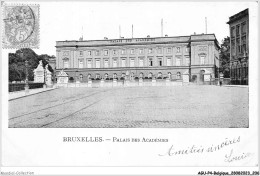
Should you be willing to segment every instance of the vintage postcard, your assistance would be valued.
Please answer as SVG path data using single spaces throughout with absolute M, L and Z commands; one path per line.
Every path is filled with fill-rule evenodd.
M 259 52 L 259 43 L 257 37 L 259 33 L 259 1 L 224 2 L 136 1 L 33 1 L 1 1 L 1 8 L 1 84 L 1 114 L 2 128 L 1 141 L 1 175 L 91 175 L 95 174 L 104 175 L 108 174 L 133 175 L 139 174 L 176 175 L 259 175 L 258 141 L 259 135 L 258 88 Z

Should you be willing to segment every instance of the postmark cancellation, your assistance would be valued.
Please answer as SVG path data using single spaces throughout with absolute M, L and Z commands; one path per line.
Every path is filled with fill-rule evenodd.
M 3 11 L 3 36 L 2 40 L 3 44 L 2 47 L 5 49 L 9 49 L 30 48 L 39 48 L 39 44 L 40 40 L 39 31 L 40 30 L 39 25 L 39 7 L 41 7 L 37 4 L 4 4 L 2 5 Z

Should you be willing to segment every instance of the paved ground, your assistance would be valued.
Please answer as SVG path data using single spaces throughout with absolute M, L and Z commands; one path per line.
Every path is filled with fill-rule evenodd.
M 25 90 L 14 92 L 10 92 L 9 95 L 9 100 L 11 100 L 27 96 L 29 96 L 39 93 L 52 90 L 56 88 L 39 88 L 37 89 L 30 89 L 28 93 L 26 92 L 25 91 Z
M 171 87 L 144 87 L 112 88 L 62 88 L 10 101 L 9 102 L 9 127 L 29 127 L 38 128 L 43 127 L 52 128 L 69 127 L 108 128 L 165 128 L 186 128 L 201 127 L 205 128 L 240 127 L 248 127 L 249 123 L 248 110 L 248 88 L 242 87 L 195 86 L 175 86 Z

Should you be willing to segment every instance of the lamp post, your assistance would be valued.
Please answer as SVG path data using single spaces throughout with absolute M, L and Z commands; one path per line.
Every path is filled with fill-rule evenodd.
M 29 92 L 28 77 L 28 61 L 26 57 L 25 64 L 25 85 L 24 89 L 25 87 L 25 92 L 28 93 Z M 24 55 L 23 51 L 21 49 L 21 52 L 19 54 L 22 59 L 23 59 Z

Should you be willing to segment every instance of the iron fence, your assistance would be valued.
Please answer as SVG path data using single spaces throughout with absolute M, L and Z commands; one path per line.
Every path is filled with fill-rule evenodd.
M 25 89 L 25 83 L 9 83 L 9 92 L 11 92 L 20 91 Z M 44 83 L 30 83 L 29 81 L 28 86 L 29 84 L 29 89 L 43 88 Z

